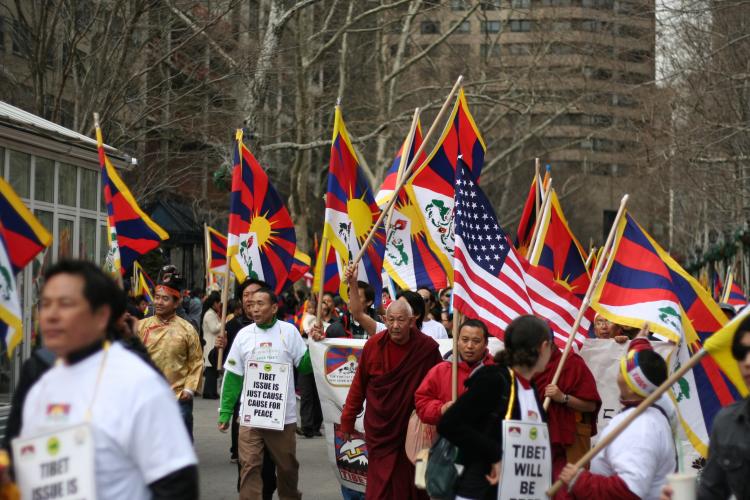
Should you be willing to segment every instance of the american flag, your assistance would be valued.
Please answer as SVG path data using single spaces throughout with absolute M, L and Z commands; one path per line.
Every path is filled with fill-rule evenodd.
M 556 345 L 564 347 L 582 302 L 561 285 L 553 281 L 541 270 L 531 265 L 517 253 L 506 233 L 500 226 L 491 204 L 477 184 L 471 172 L 460 158 L 457 164 L 455 202 L 454 306 L 467 317 L 484 320 L 492 334 L 502 339 L 507 325 L 519 315 L 533 314 L 546 320 L 554 331 Z M 587 335 L 591 320 L 584 317 L 575 336 L 574 347 L 580 348 Z

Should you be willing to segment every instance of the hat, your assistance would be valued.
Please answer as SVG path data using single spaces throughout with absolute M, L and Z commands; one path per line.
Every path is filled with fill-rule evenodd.
M 661 356 L 655 352 L 650 346 L 639 349 L 632 349 L 621 359 L 620 366 L 620 370 L 625 382 L 632 391 L 639 396 L 645 398 L 654 392 L 665 380 L 667 376 L 667 371 L 666 364 Z
M 155 288 L 155 292 L 161 292 L 165 294 L 170 295 L 180 300 L 181 296 L 180 290 L 182 282 L 181 276 L 176 273 L 164 275 Z

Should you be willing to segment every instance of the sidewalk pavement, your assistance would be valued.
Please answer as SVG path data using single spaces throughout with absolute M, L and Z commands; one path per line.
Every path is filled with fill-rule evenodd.
M 207 400 L 197 397 L 194 406 L 194 426 L 195 446 L 199 461 L 201 498 L 213 500 L 237 500 L 236 484 L 237 478 L 237 465 L 230 462 L 229 448 L 231 443 L 230 435 L 219 432 L 216 425 L 219 405 L 218 400 Z M 340 500 L 341 496 L 339 484 L 328 461 L 325 439 L 320 437 L 311 439 L 297 436 L 297 457 L 300 464 L 300 475 L 299 488 L 305 500 Z

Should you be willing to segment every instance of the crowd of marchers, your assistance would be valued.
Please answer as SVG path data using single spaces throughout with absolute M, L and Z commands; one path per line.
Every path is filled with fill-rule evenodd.
M 193 398 L 218 399 L 218 429 L 233 436 L 228 458 L 237 463 L 237 489 L 240 499 L 301 498 L 295 440 L 320 437 L 323 418 L 308 346 L 332 337 L 366 339 L 339 421 L 344 435 L 354 432 L 358 415 L 364 410 L 363 425 L 368 454 L 367 487 L 364 493 L 341 486 L 342 498 L 391 499 L 429 498 L 427 492 L 415 486 L 415 466 L 406 451 L 409 423 L 415 418 L 457 449 L 461 473 L 451 487 L 451 499 L 497 499 L 503 448 L 502 420 L 546 423 L 550 432 L 552 478 L 565 482 L 554 498 L 633 499 L 672 498 L 666 477 L 678 467 L 674 436 L 678 419 L 667 400 L 659 400 L 644 412 L 583 470 L 573 465 L 590 449 L 592 437 L 602 438 L 668 378 L 667 362 L 650 347 L 648 327 L 632 330 L 596 317 L 591 336 L 627 344 L 627 353 L 616 367 L 621 411 L 599 434 L 596 426 L 601 400 L 594 377 L 580 356 L 571 351 L 556 383 L 551 383 L 562 356 L 545 319 L 533 316 L 519 316 L 506 328 L 503 349 L 491 356 L 488 330 L 481 318 L 466 319 L 455 325 L 455 350 L 441 356 L 436 339 L 448 338 L 454 331 L 450 289 L 405 291 L 394 297 L 384 291 L 378 310 L 372 287 L 347 270 L 348 303 L 332 293 L 324 293 L 319 307 L 317 296 L 291 292 L 279 297 L 260 280 L 249 280 L 238 287 L 222 332 L 222 304 L 219 289 L 186 291 L 178 270 L 168 266 L 161 270 L 152 298 L 130 297 L 95 265 L 81 261 L 62 261 L 46 270 L 38 311 L 40 339 L 31 357 L 25 362 L 13 401 L 4 446 L 11 453 L 13 442 L 80 425 L 92 431 L 94 453 L 90 466 L 98 498 L 198 499 L 198 462 L 191 443 Z M 750 468 L 750 404 L 746 398 L 723 409 L 713 421 L 708 459 L 698 481 L 697 499 L 750 498 L 750 485 L 745 479 Z M 240 421 L 241 395 L 248 364 L 256 360 L 293 366 L 294 376 L 288 378 L 286 410 L 279 430 L 249 426 Z M 731 351 L 749 388 L 750 384 L 750 319 L 738 324 Z M 13 492 L 14 467 L 8 467 L 2 477 L 4 492 Z M 453 398 L 453 357 L 457 362 L 457 398 Z

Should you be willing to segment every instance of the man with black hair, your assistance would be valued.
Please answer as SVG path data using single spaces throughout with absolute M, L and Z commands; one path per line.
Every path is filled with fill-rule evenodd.
M 373 287 L 369 284 L 363 281 L 357 281 L 355 277 L 348 280 L 350 293 L 350 302 L 348 310 L 341 315 L 340 321 L 333 322 L 327 327 L 323 327 L 326 337 L 333 338 L 349 337 L 366 339 L 378 332 L 369 328 L 370 322 L 377 322 L 375 310 L 373 306 L 375 298 L 375 292 Z M 356 289 L 356 295 L 350 291 Z
M 180 413 L 170 388 L 159 374 L 119 344 L 107 341 L 107 333 L 115 330 L 115 323 L 125 308 L 125 296 L 115 283 L 94 264 L 82 261 L 60 261 L 47 271 L 40 301 L 40 330 L 46 346 L 61 361 L 47 372 L 30 390 L 24 406 L 21 440 L 77 426 L 89 427 L 94 444 L 94 476 L 97 497 L 112 499 L 198 499 L 197 460 L 186 431 L 180 423 Z
M 154 302 L 155 315 L 139 322 L 138 333 L 151 358 L 170 383 L 177 399 L 187 428 L 192 439 L 193 432 L 193 399 L 200 386 L 204 365 L 199 335 L 191 323 L 177 316 L 180 300 L 179 280 L 172 274 L 170 280 L 161 282 L 155 287 Z
M 252 308 L 252 297 L 254 293 L 263 288 L 269 288 L 265 282 L 254 278 L 248 278 L 242 283 L 237 291 L 240 298 L 240 305 L 242 309 L 242 314 L 236 316 L 226 324 L 226 335 L 220 335 L 216 340 L 216 349 L 223 348 L 225 355 L 229 352 L 239 331 L 253 323 Z M 230 433 L 231 435 L 230 460 L 237 463 L 238 475 L 237 488 L 239 492 L 242 475 L 242 467 L 239 461 L 239 400 L 235 405 L 231 419 Z M 266 449 L 264 456 L 262 472 L 263 485 L 262 498 L 266 500 L 270 500 L 276 488 L 276 476 L 275 465 L 270 454 Z
M 245 368 L 248 362 L 265 362 L 284 363 L 298 368 L 300 374 L 309 373 L 311 369 L 307 348 L 299 333 L 293 325 L 277 320 L 278 303 L 276 295 L 269 288 L 263 288 L 253 293 L 249 302 L 254 323 L 242 329 L 235 339 L 224 366 L 225 374 L 222 390 L 220 414 L 218 426 L 222 433 L 226 431 L 243 386 Z M 262 491 L 261 471 L 264 447 L 270 453 L 277 467 L 277 486 L 280 499 L 300 499 L 301 495 L 297 488 L 299 465 L 296 458 L 296 404 L 294 378 L 289 376 L 286 391 L 287 395 L 286 412 L 283 430 L 277 431 L 241 425 L 239 436 L 239 457 L 241 465 L 240 499 L 259 499 Z
M 630 425 L 592 460 L 590 471 L 577 469 L 569 462 L 560 473 L 560 478 L 567 486 L 569 493 L 575 498 L 598 500 L 616 498 L 624 500 L 657 499 L 668 475 L 676 470 L 676 452 L 673 437 L 676 419 L 672 403 L 664 396 L 637 417 Z M 668 378 L 668 368 L 663 358 L 653 350 L 647 338 L 649 326 L 645 325 L 630 344 L 628 352 L 621 360 L 618 370 L 617 380 L 623 410 L 615 416 L 601 434 L 601 440 Z

